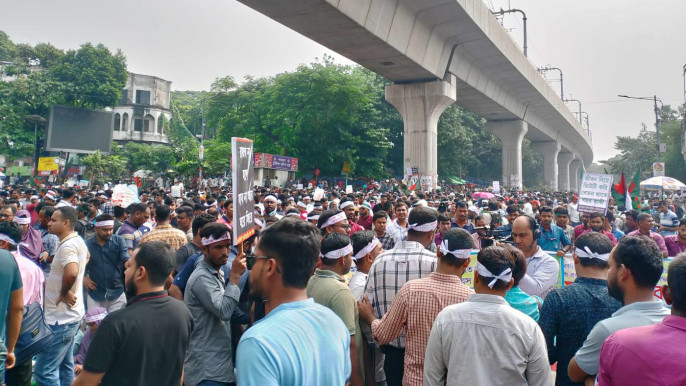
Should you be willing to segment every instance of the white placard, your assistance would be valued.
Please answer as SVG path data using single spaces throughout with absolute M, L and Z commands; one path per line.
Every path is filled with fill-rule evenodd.
M 493 181 L 492 183 L 493 189 L 493 193 L 495 194 L 499 194 L 500 192 L 500 185 L 499 181 Z
M 353 186 L 351 185 L 346 185 L 346 194 L 353 193 Z
M 134 191 L 125 185 L 121 184 L 115 186 L 113 190 L 111 201 L 111 206 L 119 206 L 125 208 L 135 202 L 136 198 Z
M 601 174 L 583 173 L 583 179 L 580 184 L 579 194 L 578 209 L 579 212 L 584 213 L 599 212 L 605 214 L 606 212 L 613 180 L 613 176 L 608 174 Z

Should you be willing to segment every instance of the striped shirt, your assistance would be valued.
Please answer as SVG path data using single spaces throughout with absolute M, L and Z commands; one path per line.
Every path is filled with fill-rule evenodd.
M 140 240 L 139 244 L 150 241 L 161 241 L 169 244 L 175 252 L 187 243 L 186 233 L 178 229 L 174 228 L 168 224 L 163 225 L 158 225 L 151 231 L 143 235 Z
M 436 255 L 417 242 L 411 241 L 401 241 L 395 245 L 395 248 L 379 255 L 371 266 L 365 290 L 365 294 L 370 300 L 377 318 L 383 317 L 388 311 L 392 301 L 405 283 L 411 280 L 427 277 L 435 270 L 437 261 Z M 405 348 L 405 333 L 389 343 L 392 347 Z
M 376 341 L 380 344 L 385 344 L 398 337 L 406 327 L 406 350 L 404 360 L 404 368 L 403 385 L 422 385 L 425 350 L 434 320 L 440 311 L 449 305 L 464 302 L 473 292 L 470 288 L 463 284 L 459 276 L 433 272 L 428 277 L 409 281 L 400 289 L 383 318 L 375 320 L 371 326 Z

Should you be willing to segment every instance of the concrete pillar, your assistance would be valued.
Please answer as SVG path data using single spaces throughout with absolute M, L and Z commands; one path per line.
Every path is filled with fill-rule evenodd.
M 560 152 L 558 155 L 558 188 L 562 191 L 570 191 L 570 163 L 574 158 L 574 154 L 569 152 Z
M 578 192 L 579 178 L 579 169 L 581 165 L 581 160 L 575 158 L 570 164 L 569 170 L 570 176 L 569 175 L 570 183 L 570 190 L 574 192 Z
M 522 120 L 513 120 L 511 121 L 488 121 L 485 128 L 490 132 L 497 136 L 501 141 L 502 147 L 502 182 L 504 186 L 522 188 L 523 184 L 522 171 L 522 143 L 524 136 L 528 130 L 528 124 Z
M 557 141 L 542 141 L 540 142 L 531 142 L 531 149 L 541 154 L 543 158 L 544 166 L 544 180 L 545 186 L 553 191 L 558 191 L 558 156 L 561 146 Z
M 385 90 L 385 99 L 397 109 L 403 118 L 404 124 L 404 166 L 403 175 L 406 168 L 418 167 L 420 175 L 432 176 L 434 185 L 436 184 L 437 174 L 437 124 L 441 114 L 445 109 L 456 101 L 456 79 L 454 75 L 448 75 L 445 80 L 434 81 L 422 83 L 402 84 L 395 84 L 387 86 Z

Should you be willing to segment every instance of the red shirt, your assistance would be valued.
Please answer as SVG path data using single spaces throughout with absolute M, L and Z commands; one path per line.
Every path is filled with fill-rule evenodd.
M 364 218 L 360 217 L 360 218 L 357 223 L 357 224 L 361 226 L 365 229 L 368 230 L 372 230 L 372 226 L 373 222 L 372 221 L 373 217 L 372 216 L 368 216 Z
M 613 234 L 611 232 L 603 230 L 601 233 L 608 237 L 613 244 L 613 246 L 616 246 L 617 244 L 617 240 Z M 589 233 L 594 231 L 590 228 L 587 229 L 582 231 L 577 237 L 583 234 Z M 575 229 L 575 234 L 576 232 L 576 227 Z

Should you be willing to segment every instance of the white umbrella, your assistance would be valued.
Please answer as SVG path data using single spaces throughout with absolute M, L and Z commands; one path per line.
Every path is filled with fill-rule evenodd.
M 658 176 L 657 177 L 653 177 L 643 181 L 640 183 L 640 187 L 644 189 L 651 190 L 660 190 L 660 189 L 673 191 L 676 190 L 686 190 L 686 185 L 678 180 L 670 177 Z
M 133 173 L 133 177 L 146 178 L 153 176 L 154 174 L 153 172 L 149 170 L 145 170 L 141 169 L 142 170 L 137 170 L 137 171 Z

